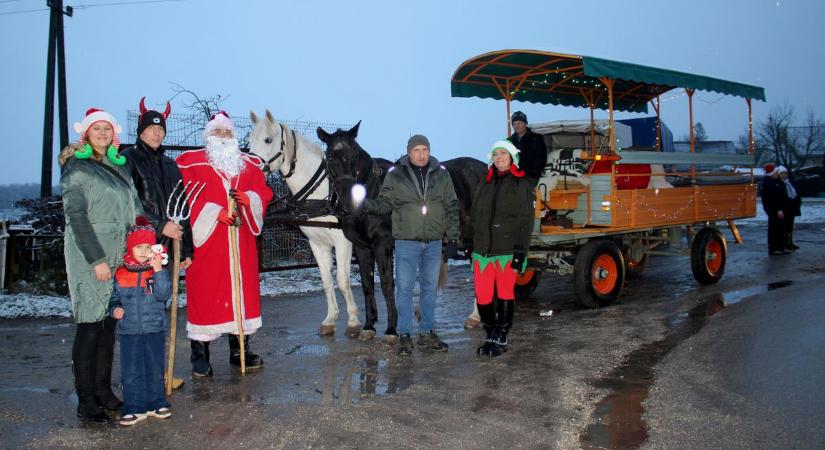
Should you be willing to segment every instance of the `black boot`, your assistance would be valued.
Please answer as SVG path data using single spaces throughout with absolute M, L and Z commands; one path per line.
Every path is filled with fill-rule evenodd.
M 95 399 L 95 380 L 97 360 L 98 342 L 102 329 L 103 322 L 78 324 L 72 351 L 72 368 L 74 376 L 75 387 L 78 399 L 77 417 L 88 422 L 104 423 L 110 420 Z
M 95 399 L 100 406 L 111 411 L 119 410 L 123 406 L 123 402 L 113 393 L 111 383 L 111 376 L 115 339 L 115 332 L 117 321 L 111 317 L 107 317 L 104 321 L 103 328 L 98 342 L 95 381 Z
M 498 316 L 498 326 L 496 332 L 496 341 L 503 353 L 508 350 L 508 334 L 512 326 L 515 300 L 498 300 L 497 308 Z
M 251 369 L 260 368 L 263 364 L 262 358 L 258 355 L 250 351 L 249 340 L 249 335 L 244 335 L 244 343 L 245 365 L 246 369 Z M 241 361 L 240 342 L 237 335 L 231 334 L 228 335 L 230 350 L 230 364 L 234 366 L 240 367 Z
M 478 304 L 478 310 L 486 335 L 484 342 L 481 346 L 477 348 L 477 354 L 480 355 L 496 357 L 500 355 L 501 351 L 495 339 L 496 324 L 495 309 L 493 303 L 485 305 Z
M 213 372 L 209 360 L 209 342 L 193 340 L 190 340 L 191 353 L 190 360 L 192 364 L 192 369 L 194 377 L 205 377 L 212 376 Z

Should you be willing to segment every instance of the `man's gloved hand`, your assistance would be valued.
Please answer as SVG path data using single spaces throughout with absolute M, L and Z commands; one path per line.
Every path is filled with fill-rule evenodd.
M 455 259 L 458 254 L 457 245 L 456 241 L 450 240 L 452 241 L 448 241 L 444 249 L 442 257 L 443 261 L 446 262 L 450 259 Z
M 225 225 L 229 226 L 233 226 L 235 223 L 235 215 L 230 213 L 224 208 L 218 213 L 217 221 Z
M 229 194 L 235 201 L 239 206 L 243 206 L 248 208 L 250 205 L 250 200 L 248 195 L 243 191 L 239 191 L 233 188 L 234 189 L 230 189 Z
M 511 267 L 521 273 L 524 271 L 525 253 L 516 251 L 518 252 L 514 252 L 512 261 L 511 262 Z

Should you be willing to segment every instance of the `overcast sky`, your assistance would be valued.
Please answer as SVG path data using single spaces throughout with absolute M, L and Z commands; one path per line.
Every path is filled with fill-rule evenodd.
M 402 154 L 408 136 L 421 132 L 430 138 L 433 154 L 443 160 L 464 155 L 483 158 L 492 142 L 505 135 L 505 102 L 450 97 L 450 76 L 463 61 L 485 52 L 510 48 L 546 50 L 593 56 L 701 74 L 765 87 L 767 103 L 754 102 L 755 121 L 761 120 L 771 108 L 786 102 L 795 107 L 800 123 L 807 109 L 825 117 L 824 67 L 825 1 L 710 0 L 590 1 L 334 1 L 196 0 L 110 5 L 124 0 L 65 1 L 75 10 L 74 17 L 65 19 L 70 140 L 78 139 L 71 127 L 90 106 L 105 108 L 125 123 L 127 110 L 135 109 L 142 95 L 156 108 L 173 95 L 169 82 L 176 82 L 204 96 L 219 94 L 228 97 L 224 105 L 231 114 L 247 116 L 250 110 L 270 109 L 278 119 L 303 119 L 347 124 L 362 120 L 359 141 L 370 154 L 392 159 Z M 5 140 L 0 167 L 0 183 L 40 182 L 46 54 L 49 16 L 43 0 L 0 0 L 0 59 L 6 67 L 0 73 L 3 96 L 0 125 Z M 695 120 L 703 122 L 710 139 L 735 140 L 747 127 L 745 100 L 701 91 L 694 98 Z M 531 122 L 589 118 L 587 110 L 515 102 L 513 107 L 525 111 Z M 687 99 L 681 92 L 665 95 L 662 117 L 677 138 L 688 132 Z M 172 109 L 180 112 L 182 105 L 175 101 Z M 617 118 L 640 116 L 620 113 Z M 33 9 L 33 13 L 7 14 Z

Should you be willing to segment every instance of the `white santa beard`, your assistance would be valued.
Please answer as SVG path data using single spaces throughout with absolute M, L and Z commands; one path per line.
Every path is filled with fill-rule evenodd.
M 230 178 L 234 178 L 240 174 L 244 167 L 244 161 L 241 155 L 237 139 L 233 138 L 223 138 L 216 136 L 208 136 L 206 140 L 206 151 L 209 162 L 212 166 Z

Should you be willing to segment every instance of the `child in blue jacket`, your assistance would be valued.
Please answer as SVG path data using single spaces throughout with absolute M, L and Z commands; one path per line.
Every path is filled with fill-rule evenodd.
M 160 246 L 153 247 L 156 242 L 156 232 L 145 217 L 139 216 L 127 235 L 124 265 L 116 270 L 113 290 L 108 309 L 112 317 L 118 320 L 117 330 L 120 340 L 120 355 L 124 403 L 120 425 L 133 425 L 149 416 L 167 419 L 171 414 L 170 405 L 165 398 L 163 376 L 166 321 L 165 305 L 171 294 L 171 283 L 169 271 L 163 269 L 164 255 Z

